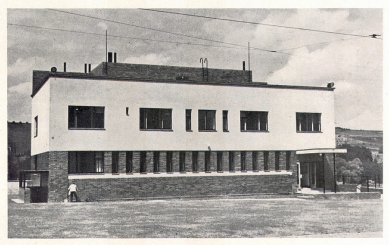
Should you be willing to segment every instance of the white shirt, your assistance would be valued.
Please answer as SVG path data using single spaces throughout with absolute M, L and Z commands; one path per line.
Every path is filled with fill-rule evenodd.
M 76 192 L 77 190 L 77 186 L 75 184 L 71 184 L 68 189 L 70 192 Z

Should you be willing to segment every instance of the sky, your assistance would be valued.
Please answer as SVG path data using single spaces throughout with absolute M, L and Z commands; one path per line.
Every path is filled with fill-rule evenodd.
M 383 36 L 377 38 L 365 37 L 373 33 L 383 35 L 383 14 L 382 9 L 220 9 L 162 9 L 166 11 L 259 23 L 253 24 L 227 21 L 151 11 L 139 9 L 7 9 L 7 79 L 8 121 L 31 122 L 31 94 L 33 70 L 49 70 L 54 66 L 63 72 L 63 63 L 67 62 L 67 71 L 76 72 L 83 72 L 85 62 L 92 65 L 92 69 L 105 60 L 105 32 L 108 31 L 108 52 L 117 52 L 118 58 L 117 62 L 162 65 L 201 67 L 200 58 L 207 58 L 209 68 L 242 69 L 242 61 L 246 61 L 246 68 L 248 68 L 248 43 L 250 43 L 250 65 L 254 82 L 266 82 L 270 84 L 280 84 L 310 86 L 324 86 L 332 81 L 335 85 L 335 125 L 343 128 L 373 130 L 383 130 Z M 320 30 L 311 31 L 301 29 Z

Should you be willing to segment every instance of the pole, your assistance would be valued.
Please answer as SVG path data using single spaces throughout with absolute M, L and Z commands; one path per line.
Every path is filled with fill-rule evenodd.
M 325 160 L 324 156 L 325 156 L 323 152 L 322 157 L 323 171 L 323 192 L 325 195 L 325 163 L 324 158 Z
M 336 180 L 336 167 L 335 169 L 336 165 L 335 160 L 335 155 L 337 154 L 333 153 L 333 158 L 334 172 L 334 182 L 335 194 L 336 192 L 337 185 Z
M 251 81 L 250 72 L 251 71 L 250 68 L 250 42 L 248 42 L 248 64 L 249 78 L 249 83 Z
M 106 58 L 106 75 L 108 75 L 108 65 L 107 62 L 108 64 L 108 59 L 107 54 L 108 56 L 107 47 L 107 29 L 106 31 L 106 50 L 105 54 Z

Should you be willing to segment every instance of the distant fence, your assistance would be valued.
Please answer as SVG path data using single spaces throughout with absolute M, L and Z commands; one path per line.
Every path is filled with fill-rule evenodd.
M 341 178 L 337 178 L 338 180 L 338 185 L 340 184 L 347 185 L 354 184 L 356 185 L 361 184 L 363 188 L 364 187 L 367 188 L 367 192 L 371 191 L 370 190 L 370 188 L 372 188 L 376 189 L 377 187 L 381 187 L 382 183 L 382 176 L 380 175 L 368 176 L 366 175 L 360 176 L 342 175 Z

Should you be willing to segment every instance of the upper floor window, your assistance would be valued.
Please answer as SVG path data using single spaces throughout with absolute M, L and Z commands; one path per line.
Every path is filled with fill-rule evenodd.
M 68 128 L 71 129 L 103 129 L 104 127 L 104 107 L 81 106 L 69 106 L 68 109 Z
M 296 115 L 296 131 L 299 132 L 321 132 L 321 113 L 301 113 L 297 112 Z
M 221 111 L 223 112 L 223 130 L 224 132 L 228 132 L 228 111 L 226 110 Z
M 37 115 L 34 119 L 34 137 L 37 137 L 38 135 L 38 117 Z
M 140 108 L 140 129 L 151 130 L 171 130 L 172 128 L 172 109 L 147 108 Z
M 198 110 L 198 127 L 199 131 L 216 131 L 216 110 Z
M 186 109 L 185 115 L 186 119 L 186 131 L 190 131 L 192 130 L 191 125 L 191 111 L 193 110 L 189 109 Z
M 240 112 L 241 122 L 241 131 L 268 131 L 268 112 L 262 111 L 242 111 Z

